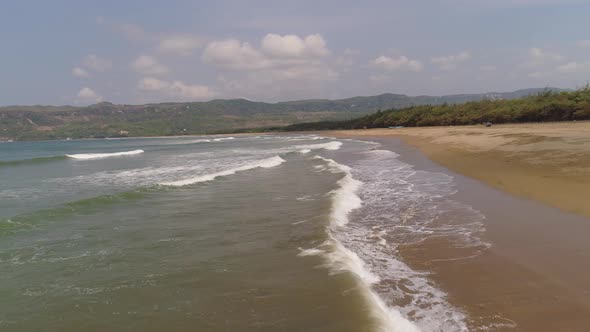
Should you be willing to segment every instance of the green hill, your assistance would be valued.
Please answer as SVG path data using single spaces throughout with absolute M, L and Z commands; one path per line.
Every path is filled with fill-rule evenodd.
M 480 100 L 499 100 L 516 98 L 536 93 L 545 89 L 528 89 L 505 93 L 492 93 L 440 96 L 409 96 L 398 94 L 384 94 L 376 96 L 360 97 L 337 100 L 304 100 L 274 103 L 256 102 L 243 99 L 215 100 L 203 102 L 169 103 L 138 105 L 117 105 L 106 102 L 84 107 L 66 106 L 12 106 L 0 107 L 0 140 L 28 140 L 78 138 L 118 137 L 125 136 L 156 136 L 228 132 L 246 128 L 277 127 L 310 122 L 347 120 L 367 115 L 378 110 L 408 107 L 415 105 L 425 105 L 454 104 Z

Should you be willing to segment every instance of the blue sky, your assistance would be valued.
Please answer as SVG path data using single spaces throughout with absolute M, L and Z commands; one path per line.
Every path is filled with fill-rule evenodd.
M 574 89 L 590 81 L 590 0 L 527 0 L 351 1 L 345 0 L 285 1 L 45 1 L 2 1 L 0 16 L 0 105 L 27 104 L 89 104 L 103 100 L 119 103 L 136 103 L 237 98 L 271 101 L 311 98 L 339 98 L 388 92 L 416 95 L 425 94 L 434 95 L 514 90 L 520 88 L 554 86 Z

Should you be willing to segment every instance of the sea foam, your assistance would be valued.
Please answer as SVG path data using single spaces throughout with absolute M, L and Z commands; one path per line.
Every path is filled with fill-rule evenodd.
M 112 157 L 126 156 L 135 155 L 139 154 L 144 153 L 144 150 L 139 149 L 137 150 L 128 151 L 109 153 L 100 153 L 78 154 L 67 154 L 66 156 L 69 158 L 79 160 L 85 160 L 100 159 Z
M 200 175 L 194 177 L 176 181 L 164 182 L 160 183 L 160 185 L 177 187 L 189 185 L 197 183 L 211 181 L 219 177 L 225 176 L 232 175 L 239 172 L 253 169 L 258 168 L 270 168 L 275 167 L 285 162 L 285 160 L 279 156 L 275 156 L 273 157 L 256 161 L 247 164 L 232 168 L 212 173 Z
M 313 158 L 325 161 L 330 169 L 337 171 L 345 175 L 338 181 L 338 188 L 332 191 L 332 207 L 330 215 L 330 225 L 327 230 L 329 239 L 317 248 L 306 249 L 301 251 L 299 255 L 303 257 L 307 256 L 320 255 L 326 259 L 328 267 L 332 273 L 341 273 L 345 272 L 352 273 L 363 287 L 363 295 L 371 307 L 371 315 L 379 324 L 379 331 L 386 332 L 419 332 L 420 330 L 416 325 L 407 319 L 398 311 L 387 306 L 377 293 L 372 289 L 372 285 L 379 282 L 380 278 L 369 269 L 364 261 L 354 252 L 346 247 L 334 236 L 333 232 L 347 227 L 349 213 L 361 207 L 363 203 L 357 193 L 363 183 L 353 178 L 350 167 L 338 163 L 333 160 L 318 156 Z
M 339 141 L 330 141 L 332 142 L 316 144 L 303 145 L 299 145 L 295 147 L 296 149 L 301 150 L 314 150 L 318 149 L 333 150 L 339 150 L 341 147 L 343 143 Z
M 332 203 L 331 218 L 332 222 L 339 226 L 345 226 L 348 222 L 348 214 L 352 211 L 360 207 L 362 203 L 360 198 L 356 193 L 363 183 L 353 178 L 350 167 L 336 163 L 334 160 L 325 158 L 320 156 L 316 156 L 313 158 L 324 160 L 332 170 L 335 170 L 345 174 L 338 182 L 339 188 L 333 191 L 332 192 Z
M 411 320 L 413 325 L 424 331 L 440 331 L 444 332 L 467 331 L 466 314 L 448 302 L 446 293 L 436 287 L 425 272 L 414 270 L 399 258 L 398 245 L 418 244 L 433 237 L 449 241 L 449 246 L 463 249 L 444 259 L 453 258 L 467 259 L 487 248 L 479 236 L 483 230 L 482 214 L 468 206 L 452 200 L 452 195 L 456 190 L 452 176 L 442 173 L 422 171 L 398 159 L 398 155 L 388 150 L 372 150 L 364 152 L 364 157 L 356 161 L 349 170 L 353 177 L 364 183 L 356 193 L 363 200 L 361 209 L 353 211 L 354 219 L 343 227 L 331 227 L 331 234 L 347 249 L 355 253 L 379 281 L 371 284 L 372 295 L 378 296 L 373 303 L 383 308 L 376 313 L 386 313 L 385 318 L 400 315 Z
M 220 138 L 216 138 L 211 141 L 217 142 L 229 140 L 233 140 L 236 138 L 234 137 L 224 137 Z

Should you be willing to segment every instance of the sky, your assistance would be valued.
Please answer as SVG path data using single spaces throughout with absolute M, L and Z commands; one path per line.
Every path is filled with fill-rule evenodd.
M 263 0 L 169 1 L 2 0 L 0 15 L 0 105 L 85 105 L 103 101 L 130 104 L 175 101 L 199 101 L 220 98 L 242 98 L 268 102 L 317 98 L 334 99 L 384 93 L 427 95 L 512 91 L 520 88 L 543 87 L 578 88 L 590 81 L 590 0 L 407 0 L 371 1 L 326 0 L 270 1 Z

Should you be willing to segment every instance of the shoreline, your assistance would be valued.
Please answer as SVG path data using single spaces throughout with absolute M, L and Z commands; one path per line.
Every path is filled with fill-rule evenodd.
M 586 202 L 590 194 L 590 122 L 586 121 L 549 123 L 497 125 L 491 128 L 479 126 L 426 127 L 414 128 L 350 130 L 318 132 L 320 134 L 343 138 L 381 138 L 396 137 L 417 148 L 431 160 L 451 170 L 478 180 L 491 186 L 519 197 L 531 199 L 562 210 L 584 216 L 590 217 L 590 205 Z
M 159 136 L 137 136 L 115 137 L 93 138 L 85 138 L 63 139 L 57 139 L 35 140 L 10 140 L 4 141 L 0 140 L 0 143 L 8 143 L 31 142 L 50 142 L 73 141 L 81 141 L 104 140 L 115 140 L 138 139 L 157 139 L 178 138 L 182 138 L 186 137 L 190 138 L 212 136 L 210 137 L 225 136 L 241 136 L 262 135 L 268 132 L 262 132 L 260 133 L 246 133 L 224 134 L 193 134 L 181 135 Z
M 469 329 L 477 330 L 483 326 L 492 331 L 581 331 L 590 324 L 590 268 L 584 264 L 590 257 L 590 246 L 584 234 L 590 234 L 590 223 L 588 219 L 533 201 L 516 197 L 432 162 L 421 150 L 404 142 L 401 138 L 365 136 L 360 138 L 379 142 L 383 148 L 398 153 L 400 159 L 413 165 L 418 169 L 448 174 L 454 177 L 457 193 L 453 196 L 457 201 L 468 204 L 485 215 L 485 231 L 481 237 L 492 246 L 477 255 L 461 257 L 455 256 L 465 250 L 456 248 L 445 238 L 436 238 L 413 245 L 400 245 L 399 252 L 403 261 L 418 271 L 427 271 L 434 283 L 447 293 L 449 302 L 467 312 Z

